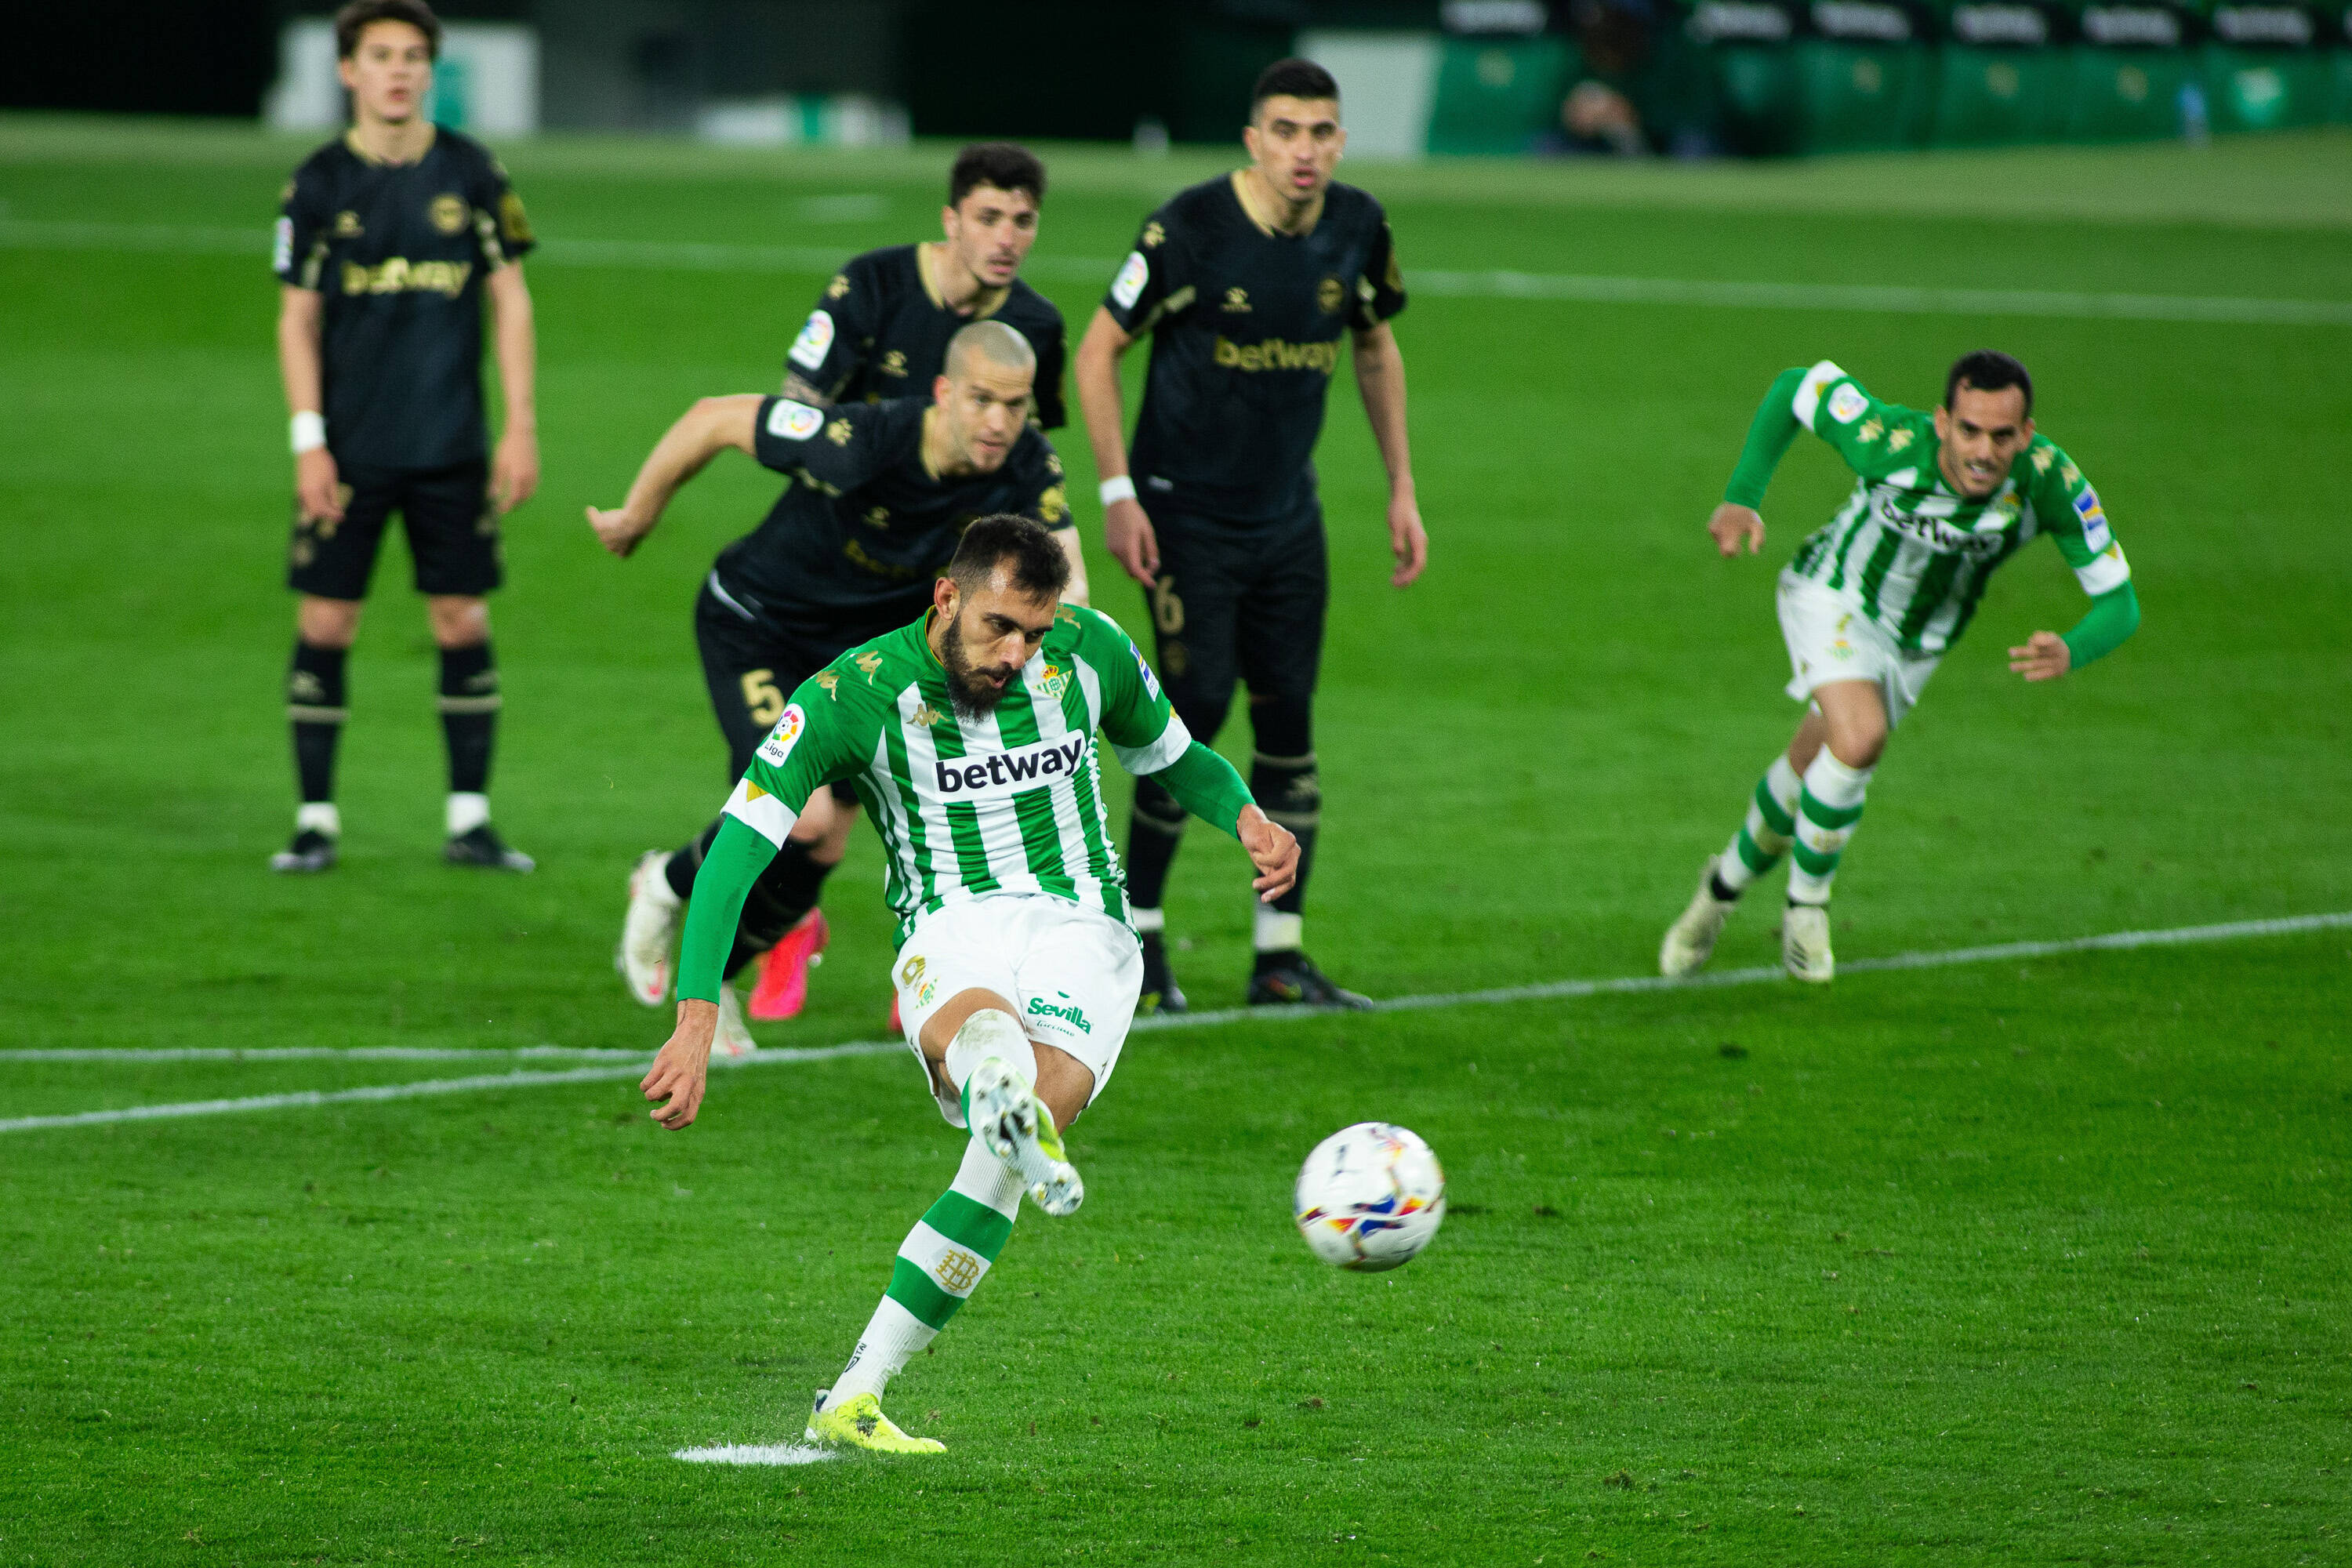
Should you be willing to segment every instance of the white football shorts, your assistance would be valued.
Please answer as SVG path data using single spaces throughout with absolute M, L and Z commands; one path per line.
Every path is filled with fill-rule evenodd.
M 1792 664 L 1792 676 L 1785 689 L 1790 698 L 1810 702 L 1815 687 L 1839 680 L 1867 680 L 1879 686 L 1891 731 L 1916 704 L 1941 655 L 1907 653 L 1852 599 L 1814 581 L 1785 570 L 1780 575 L 1777 597 L 1778 616 Z
M 903 1032 L 948 1122 L 965 1126 L 959 1097 L 934 1083 L 919 1043 L 924 1024 L 954 996 L 971 988 L 992 991 L 1012 1002 L 1031 1040 L 1056 1047 L 1087 1066 L 1095 1077 L 1091 1099 L 1100 1094 L 1116 1067 L 1138 1003 L 1142 966 L 1138 939 L 1127 924 L 1060 898 L 1042 893 L 996 893 L 950 904 L 921 917 L 893 963 Z

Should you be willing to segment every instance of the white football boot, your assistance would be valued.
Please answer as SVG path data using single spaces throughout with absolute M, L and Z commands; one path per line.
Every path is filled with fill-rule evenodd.
M 1711 857 L 1703 868 L 1696 892 L 1682 915 L 1670 926 L 1663 940 L 1658 962 L 1662 974 L 1669 978 L 1680 977 L 1698 970 L 1709 958 L 1736 902 L 1718 900 L 1713 892 L 1713 879 L 1720 857 Z
M 719 1010 L 719 1018 L 712 1047 L 712 1057 L 740 1062 L 755 1054 L 760 1048 L 749 1031 L 741 1004 L 732 982 L 722 984 Z
M 674 955 L 683 904 L 669 885 L 665 871 L 667 853 L 656 850 L 643 855 L 633 870 L 629 887 L 629 904 L 614 962 L 635 1000 L 649 1007 L 660 1007 L 669 1001 L 674 976 Z
M 1826 907 L 1791 903 L 1784 910 L 1782 931 L 1784 968 L 1795 980 L 1822 984 L 1833 979 L 1834 964 Z
M 967 1086 L 967 1111 L 971 1131 L 994 1156 L 1014 1168 L 1026 1184 L 1031 1196 L 1046 1215 L 1060 1217 L 1076 1212 L 1084 1200 L 1084 1184 L 1067 1157 L 1051 1112 L 1036 1096 L 1029 1079 L 1001 1058 L 990 1057 L 974 1068 Z

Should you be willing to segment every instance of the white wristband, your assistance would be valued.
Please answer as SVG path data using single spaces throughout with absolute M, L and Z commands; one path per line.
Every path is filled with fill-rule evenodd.
M 300 411 L 293 414 L 290 420 L 289 435 L 291 450 L 296 456 L 322 447 L 327 444 L 324 417 L 316 411 Z
M 1103 505 L 1108 506 L 1120 500 L 1133 500 L 1137 499 L 1137 492 L 1131 475 L 1123 475 L 1101 480 L 1098 489 L 1099 500 Z

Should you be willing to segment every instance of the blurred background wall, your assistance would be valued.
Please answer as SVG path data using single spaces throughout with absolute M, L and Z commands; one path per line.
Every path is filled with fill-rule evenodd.
M 1355 153 L 1378 156 L 1759 154 L 2048 141 L 2137 140 L 2352 121 L 2352 0 L 1174 0 L 1151 5 L 1081 0 L 446 0 L 450 33 L 436 112 L 447 121 L 505 135 L 541 129 L 686 133 L 753 144 L 893 142 L 911 134 L 1225 142 L 1234 137 L 1255 71 L 1294 50 L 1324 60 L 1343 82 Z M 341 122 L 326 5 L 296 0 L 211 0 L 195 9 L 142 0 L 80 0 L 37 10 L 33 47 L 0 61 L 0 107 L 263 117 L 291 130 Z

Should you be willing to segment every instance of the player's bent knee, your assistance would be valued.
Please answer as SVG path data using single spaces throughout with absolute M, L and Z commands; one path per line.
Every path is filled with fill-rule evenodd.
M 927 1059 L 942 1063 L 967 1023 L 979 1014 L 989 1011 L 1002 1014 L 1015 1034 L 1022 1034 L 1014 1004 L 995 993 L 983 988 L 974 988 L 951 995 L 922 1026 L 919 1040 Z
M 1052 1114 L 1058 1128 L 1066 1128 L 1084 1111 L 1093 1096 L 1096 1081 L 1093 1070 L 1071 1055 L 1048 1043 L 1032 1041 L 1036 1065 L 1034 1085 L 1037 1095 Z
M 317 647 L 347 648 L 354 643 L 363 607 L 361 601 L 332 599 L 306 594 L 298 603 L 298 634 L 302 641 Z

